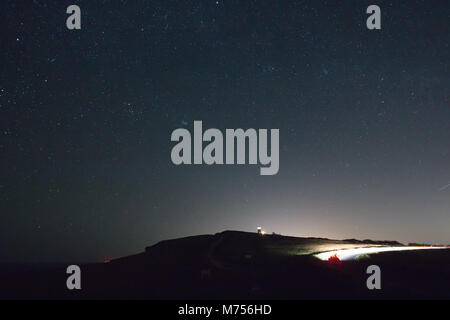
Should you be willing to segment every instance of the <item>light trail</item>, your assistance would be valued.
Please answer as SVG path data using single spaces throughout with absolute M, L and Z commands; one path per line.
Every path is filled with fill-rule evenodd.
M 415 246 L 393 247 L 379 246 L 377 247 L 366 247 L 351 249 L 336 250 L 315 254 L 314 256 L 321 260 L 326 261 L 330 260 L 337 257 L 341 261 L 354 260 L 363 255 L 367 255 L 385 252 L 405 251 L 420 250 L 441 249 L 445 249 L 450 247 L 431 247 Z

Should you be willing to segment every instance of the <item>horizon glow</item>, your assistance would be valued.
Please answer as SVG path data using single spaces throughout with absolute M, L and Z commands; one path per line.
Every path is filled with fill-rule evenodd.
M 368 247 L 351 249 L 347 249 L 328 251 L 313 255 L 319 259 L 323 261 L 328 261 L 329 258 L 335 255 L 342 261 L 354 260 L 358 258 L 362 255 L 366 255 L 380 253 L 384 252 L 407 251 L 417 250 L 438 249 L 446 249 L 449 247 L 424 247 L 417 246 L 413 247 Z

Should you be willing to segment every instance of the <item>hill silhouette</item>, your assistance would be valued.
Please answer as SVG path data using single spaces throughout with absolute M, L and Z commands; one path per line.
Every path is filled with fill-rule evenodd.
M 253 233 L 234 231 L 226 231 L 212 235 L 202 235 L 163 241 L 148 247 L 141 253 L 120 258 L 104 263 L 82 265 L 82 291 L 68 291 L 65 286 L 67 276 L 64 268 L 55 268 L 3 273 L 0 279 L 5 286 L 0 295 L 5 298 L 107 299 L 319 299 L 334 299 L 355 298 L 359 299 L 404 298 L 449 298 L 448 287 L 450 283 L 450 250 L 430 250 L 434 252 L 403 252 L 378 254 L 362 260 L 350 261 L 337 265 L 318 260 L 310 254 L 337 249 L 379 245 L 402 245 L 396 241 L 348 240 L 335 240 L 323 238 L 302 238 L 277 235 L 260 235 Z M 371 264 L 379 264 L 383 271 L 383 291 L 369 291 L 366 287 L 366 267 Z

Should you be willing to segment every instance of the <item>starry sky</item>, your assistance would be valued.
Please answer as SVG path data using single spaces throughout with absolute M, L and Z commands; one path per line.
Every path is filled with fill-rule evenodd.
M 96 261 L 141 252 L 145 247 L 163 239 L 235 229 L 253 231 L 261 225 L 266 231 L 289 235 L 337 238 L 390 239 L 405 242 L 450 243 L 450 103 L 449 1 L 430 0 L 369 1 L 355 0 L 332 1 L 186 0 L 81 1 L 5 0 L 0 3 L 1 38 L 0 107 L 0 262 Z M 193 131 L 193 120 L 202 120 L 204 128 L 280 128 L 280 170 L 276 176 L 259 176 L 259 166 L 174 166 L 170 159 L 172 130 L 183 127 Z M 81 6 L 82 30 L 71 31 L 66 28 L 66 8 L 73 3 Z M 369 31 L 366 27 L 366 7 L 375 3 L 381 7 L 382 30 Z

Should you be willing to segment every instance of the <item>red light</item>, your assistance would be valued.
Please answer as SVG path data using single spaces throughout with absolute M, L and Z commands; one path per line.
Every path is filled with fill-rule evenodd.
M 341 261 L 337 255 L 338 254 L 335 254 L 331 256 L 328 259 L 328 261 L 331 263 L 340 263 Z

